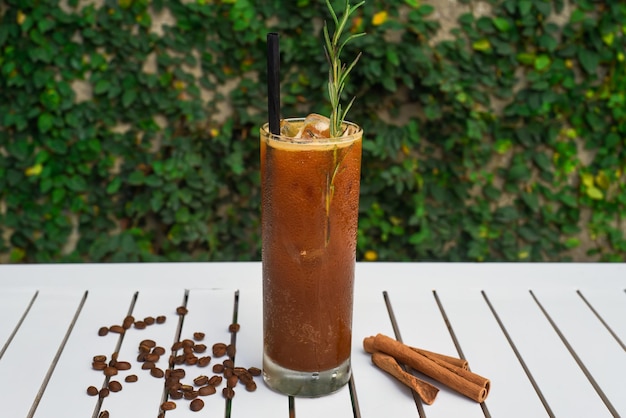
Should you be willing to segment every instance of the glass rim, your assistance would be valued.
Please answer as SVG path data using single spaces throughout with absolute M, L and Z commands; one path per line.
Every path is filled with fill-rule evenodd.
M 339 137 L 319 139 L 295 138 L 277 134 L 270 133 L 269 128 L 269 123 L 267 122 L 262 125 L 260 129 L 262 136 L 275 141 L 297 144 L 304 144 L 313 146 L 316 145 L 324 146 L 329 144 L 338 143 L 352 142 L 362 136 L 363 130 L 360 126 L 353 122 L 347 121 L 342 122 L 347 125 L 356 127 L 356 131 L 350 135 Z M 300 122 L 305 120 L 305 117 L 292 117 L 290 118 L 284 118 L 279 121 L 289 121 Z

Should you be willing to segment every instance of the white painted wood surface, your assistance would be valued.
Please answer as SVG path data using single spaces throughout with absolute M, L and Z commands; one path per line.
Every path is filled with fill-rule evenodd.
M 369 355 L 362 350 L 362 338 L 379 333 L 395 336 L 383 295 L 386 291 L 402 340 L 410 345 L 455 356 L 464 355 L 475 372 L 491 379 L 492 388 L 484 407 L 434 382 L 441 390 L 433 406 L 422 405 L 423 417 L 485 417 L 540 417 L 597 417 L 626 416 L 626 264 L 502 264 L 358 263 L 357 268 L 353 329 L 353 370 L 360 417 L 420 417 L 411 392 L 371 364 Z M 167 350 L 158 365 L 166 370 L 171 344 L 178 338 L 190 338 L 195 331 L 205 332 L 205 345 L 229 341 L 228 326 L 233 319 L 234 294 L 239 290 L 239 303 L 236 365 L 260 367 L 262 354 L 261 263 L 167 263 L 157 264 L 65 265 L 0 265 L 0 402 L 3 416 L 14 418 L 81 417 L 97 417 L 99 410 L 108 410 L 111 417 L 156 418 L 164 395 L 164 381 L 150 376 L 136 360 L 138 343 L 149 337 Z M 288 398 L 270 390 L 257 378 L 258 390 L 250 393 L 239 387 L 232 402 L 231 417 L 289 417 Z M 101 401 L 86 394 L 87 385 L 104 386 L 104 375 L 90 368 L 94 354 L 111 354 L 121 341 L 118 358 L 132 362 L 132 369 L 113 377 L 125 387 Z M 295 417 L 354 417 L 350 391 L 346 387 L 334 395 L 318 399 L 295 399 Z M 130 328 L 122 338 L 116 335 L 97 336 L 98 327 L 120 323 L 130 310 L 136 319 L 166 314 L 167 322 L 141 331 Z M 176 409 L 166 413 L 166 417 L 225 417 L 226 400 L 219 394 L 203 398 L 205 406 L 201 413 L 189 411 L 189 401 L 179 400 Z M 185 365 L 187 382 L 201 374 L 211 375 L 215 358 L 206 369 Z M 189 312 L 180 329 L 175 309 L 186 301 Z M 140 376 L 137 383 L 124 383 L 124 376 L 131 373 Z

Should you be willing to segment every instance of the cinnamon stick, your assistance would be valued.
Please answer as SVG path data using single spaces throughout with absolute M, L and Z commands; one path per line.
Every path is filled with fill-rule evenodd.
M 404 371 L 393 357 L 381 352 L 374 352 L 372 355 L 372 362 L 377 366 L 391 375 L 417 393 L 424 403 L 431 405 L 434 401 L 439 390 L 439 389 L 429 383 L 418 378 Z
M 397 361 L 410 367 L 432 378 L 454 390 L 478 402 L 484 401 L 488 394 L 490 387 L 490 380 L 457 366 L 452 365 L 441 360 L 432 357 L 428 357 L 393 339 L 381 334 L 377 334 L 372 340 L 368 340 L 366 349 L 383 352 L 391 356 Z
M 467 360 L 425 350 L 420 348 L 414 347 L 408 347 L 411 349 L 429 358 L 436 360 L 443 361 L 452 365 L 458 367 L 468 370 L 468 364 Z M 370 354 L 376 351 L 374 347 L 374 341 L 375 337 L 366 337 L 363 342 L 363 346 L 366 352 L 370 353 Z

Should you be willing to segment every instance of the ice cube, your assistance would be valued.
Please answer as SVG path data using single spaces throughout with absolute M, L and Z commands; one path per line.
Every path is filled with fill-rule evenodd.
M 280 127 L 280 134 L 283 136 L 291 138 L 296 138 L 300 132 L 302 127 L 298 124 L 293 124 L 286 120 L 281 120 Z
M 300 135 L 301 138 L 311 139 L 328 138 L 330 137 L 330 121 L 328 118 L 318 114 L 309 114 L 305 119 L 301 134 Z

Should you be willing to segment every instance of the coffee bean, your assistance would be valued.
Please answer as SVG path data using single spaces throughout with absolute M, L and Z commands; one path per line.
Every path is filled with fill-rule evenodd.
M 181 365 L 185 363 L 185 356 L 183 355 L 179 355 L 174 358 L 174 363 L 177 365 Z
M 171 390 L 169 393 L 170 400 L 171 399 L 178 400 L 183 398 L 183 392 L 181 391 L 175 390 Z
M 215 387 L 220 385 L 223 379 L 221 376 L 215 375 L 211 377 L 208 382 L 209 384 L 210 385 Z
M 107 358 L 105 355 L 97 355 L 93 357 L 93 361 L 96 362 L 106 362 Z
M 224 365 L 222 364 L 215 364 L 212 369 L 214 373 L 223 373 L 224 369 Z
M 178 341 L 174 343 L 171 348 L 172 351 L 177 351 L 181 349 L 182 347 L 182 342 L 180 341 Z
M 98 333 L 99 336 L 106 336 L 109 332 L 109 328 L 105 326 L 99 328 Z
M 145 339 L 141 341 L 139 345 L 143 345 L 151 349 L 153 348 L 157 345 L 155 341 L 151 339 Z
M 257 385 L 256 384 L 254 381 L 249 381 L 251 382 L 247 382 L 245 385 L 246 390 L 250 392 L 254 391 L 257 389 Z
M 157 324 L 162 324 L 166 322 L 166 316 L 162 315 L 161 316 L 157 316 L 156 321 Z
M 108 385 L 108 389 L 112 392 L 118 392 L 122 390 L 122 386 L 120 382 L 119 381 L 111 380 Z
M 260 369 L 256 367 L 250 367 L 249 369 L 248 367 L 248 372 L 253 376 L 260 376 L 262 372 L 261 369 Z
M 227 345 L 223 343 L 217 343 L 212 346 L 212 352 L 214 357 L 221 357 L 225 355 L 227 350 Z
M 233 369 L 234 367 L 234 363 L 231 359 L 227 359 L 223 361 L 223 364 L 226 369 L 227 368 Z
M 152 353 L 155 354 L 160 355 L 158 356 L 164 355 L 166 351 L 165 350 L 163 347 L 157 346 L 152 349 Z
M 114 367 L 110 366 L 108 366 L 104 368 L 103 372 L 105 376 L 113 376 L 118 374 L 118 370 Z
M 131 364 L 129 362 L 123 361 L 119 361 L 115 363 L 115 368 L 121 371 L 124 370 L 128 370 L 131 368 Z
M 229 368 L 225 368 L 223 372 L 224 377 L 227 379 L 234 375 L 233 373 L 233 369 Z
M 164 377 L 164 371 L 156 367 L 155 367 L 150 370 L 150 373 L 153 377 L 160 378 Z
M 215 387 L 211 385 L 207 385 L 202 387 L 198 389 L 199 396 L 208 396 L 216 393 L 216 389 Z
M 195 344 L 196 343 L 192 340 L 188 339 L 184 339 L 182 342 L 182 347 L 185 348 L 193 348 L 193 347 Z
M 205 333 L 199 332 L 195 332 L 193 335 L 194 340 L 198 341 L 202 341 L 205 337 Z
M 227 387 L 233 388 L 236 387 L 237 384 L 239 380 L 237 376 L 234 375 L 227 378 Z
M 233 370 L 234 375 L 239 376 L 241 376 L 249 373 L 247 369 L 243 367 L 234 367 Z
M 195 386 L 203 386 L 207 384 L 209 380 L 209 378 L 208 377 L 204 375 L 200 375 L 193 380 Z
M 176 310 L 176 313 L 179 315 L 186 315 L 188 312 L 187 308 L 183 306 L 179 306 Z
M 211 358 L 210 356 L 206 356 L 198 359 L 198 361 L 197 365 L 200 367 L 207 367 L 211 360 Z
M 144 370 L 150 370 L 155 367 L 155 363 L 153 362 L 149 362 L 147 361 L 143 363 L 141 368 Z
M 179 378 L 184 378 L 186 374 L 186 373 L 184 369 L 178 368 L 180 369 L 173 369 L 171 373 L 171 375 L 176 377 Z
M 185 359 L 185 363 L 188 365 L 194 365 L 198 362 L 198 358 L 196 356 L 190 355 L 192 356 L 187 356 Z
M 106 410 L 103 411 L 102 410 L 98 416 L 98 418 L 109 418 L 110 416 L 108 411 Z
M 181 391 L 186 392 L 193 391 L 193 386 L 185 384 L 182 384 L 180 388 Z
M 199 393 L 198 392 L 198 391 L 193 390 L 191 391 L 187 391 L 183 392 L 183 395 L 185 399 L 190 400 L 197 398 Z
M 190 410 L 196 412 L 201 410 L 204 406 L 204 402 L 200 399 L 194 399 L 190 404 Z
M 138 351 L 145 356 L 146 354 L 150 353 L 151 349 L 152 348 L 144 344 L 140 344 L 138 347 Z
M 240 328 L 240 324 L 236 323 L 234 323 L 229 326 L 229 332 L 234 333 L 235 333 L 239 332 Z
M 139 381 L 137 375 L 133 374 L 132 374 L 125 377 L 125 382 L 129 382 L 130 383 Z
M 197 344 L 193 346 L 193 351 L 197 353 L 203 353 L 205 352 L 207 348 L 205 344 Z
M 162 410 L 167 411 L 172 410 L 176 408 L 176 403 L 169 401 L 162 403 L 161 408 Z
M 160 359 L 160 355 L 154 353 L 150 353 L 145 355 L 145 360 L 151 362 L 156 362 Z
M 107 366 L 108 365 L 104 362 L 98 362 L 94 361 L 92 364 L 92 368 L 99 371 L 104 370 Z
M 150 316 L 144 318 L 143 322 L 147 325 L 153 325 L 155 322 L 155 318 Z
M 123 321 L 122 326 L 124 329 L 128 329 L 132 326 L 135 321 L 134 317 L 130 315 L 128 316 L 126 316 Z
M 125 329 L 121 326 L 117 325 L 114 325 L 109 328 L 109 331 L 114 333 L 123 334 L 125 333 Z
M 223 396 L 227 399 L 233 399 L 233 398 L 235 395 L 235 393 L 233 389 L 228 387 L 224 387 L 222 391 Z
M 99 392 L 99 396 L 100 398 L 104 398 L 108 396 L 110 392 L 108 388 L 101 388 Z
M 143 321 L 137 321 L 135 322 L 134 323 L 134 327 L 137 329 L 142 330 L 146 328 L 147 326 L 145 322 Z
M 226 351 L 227 355 L 231 358 L 234 358 L 236 354 L 236 348 L 234 345 L 230 344 L 227 347 Z
M 137 361 L 140 362 L 144 362 L 145 360 L 145 355 L 148 353 L 140 352 L 137 357 Z
M 89 386 L 87 389 L 87 394 L 91 396 L 95 396 L 98 395 L 99 391 L 98 390 L 95 386 Z

